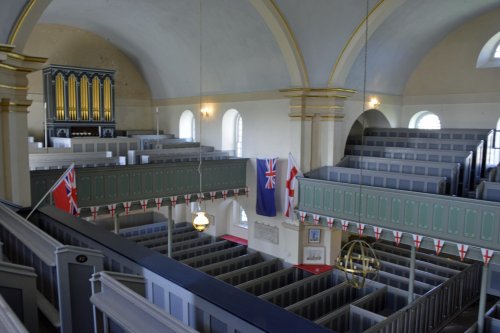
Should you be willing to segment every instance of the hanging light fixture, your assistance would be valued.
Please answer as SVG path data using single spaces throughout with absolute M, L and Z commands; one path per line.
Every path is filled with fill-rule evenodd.
M 198 112 L 199 120 L 200 139 L 199 152 L 199 163 L 198 167 L 199 181 L 199 190 L 200 196 L 203 192 L 202 185 L 202 147 L 201 143 L 202 133 L 202 115 L 203 110 L 202 105 L 202 0 L 200 0 L 199 8 L 200 22 L 199 20 L 200 26 L 200 65 L 200 81 L 199 114 Z M 206 214 L 201 207 L 200 200 L 198 200 L 197 207 L 196 215 L 192 222 L 193 226 L 197 231 L 202 232 L 206 230 L 209 226 L 210 222 Z

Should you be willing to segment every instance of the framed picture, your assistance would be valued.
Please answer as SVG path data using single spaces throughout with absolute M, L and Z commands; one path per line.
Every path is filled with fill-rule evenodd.
M 319 244 L 321 239 L 321 230 L 319 229 L 309 229 L 308 239 L 308 243 L 315 244 Z
M 325 262 L 325 248 L 323 247 L 304 247 L 303 258 L 303 263 L 306 264 L 324 264 Z

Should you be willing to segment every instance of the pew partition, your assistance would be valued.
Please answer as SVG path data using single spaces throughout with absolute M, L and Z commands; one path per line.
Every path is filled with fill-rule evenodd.
M 14 312 L 16 317 L 22 321 L 24 326 L 31 332 L 37 332 L 38 328 L 38 319 L 36 281 L 37 275 L 32 267 L 23 266 L 5 262 L 0 262 L 0 293 L 2 298 L 0 304 L 5 301 L 9 306 L 10 310 Z M 0 305 L 0 307 L 8 311 L 8 309 Z M 5 319 L 1 314 L 0 318 Z M 1 330 L 1 332 L 6 332 Z
M 401 128 L 365 128 L 364 134 L 370 136 L 396 137 L 423 138 L 445 139 L 462 140 L 483 140 L 485 143 L 483 155 L 483 162 L 484 170 L 494 165 L 493 155 L 488 152 L 494 148 L 495 136 L 495 129 L 481 129 L 459 128 L 444 128 L 436 130 Z
M 358 145 L 347 145 L 345 149 L 345 154 L 350 155 L 374 157 L 380 157 L 396 159 L 402 159 L 435 162 L 460 163 L 459 194 L 464 195 L 468 193 L 470 186 L 470 179 L 472 171 L 472 167 L 473 155 L 472 151 L 460 152 L 462 151 L 445 150 L 423 149 L 404 148 L 394 147 L 366 146 Z
M 39 309 L 49 321 L 63 333 L 90 332 L 92 328 L 92 308 L 88 300 L 91 294 L 88 280 L 93 272 L 103 270 L 102 255 L 97 251 L 86 248 L 64 245 L 52 237 L 42 232 L 35 226 L 4 206 L 0 204 L 0 236 L 4 244 L 5 255 L 12 262 L 16 264 L 33 267 L 37 275 L 37 305 Z M 79 314 L 78 321 L 74 320 L 73 314 L 77 310 Z
M 112 331 L 120 331 L 132 333 L 154 332 L 177 333 L 195 333 L 196 331 L 170 315 L 148 301 L 144 296 L 145 283 L 143 278 L 136 275 L 129 275 L 110 272 L 100 272 L 93 275 L 91 280 L 92 286 L 92 296 L 90 299 L 94 307 L 95 328 L 94 333 L 104 333 Z
M 484 140 L 464 140 L 415 138 L 397 138 L 389 137 L 363 136 L 361 142 L 363 145 L 374 146 L 399 147 L 406 148 L 429 149 L 447 150 L 468 151 L 472 151 L 473 153 L 472 173 L 474 181 L 473 185 L 478 185 L 482 174 L 483 164 Z
M 404 174 L 389 172 L 356 169 L 341 167 L 326 166 L 313 170 L 307 174 L 308 177 L 318 179 L 344 183 L 356 184 L 404 190 L 438 194 L 446 194 L 446 177 L 440 177 L 409 174 Z
M 409 174 L 417 174 L 421 175 L 445 177 L 447 178 L 447 185 L 446 194 L 458 195 L 458 187 L 460 172 L 460 163 L 450 163 L 434 162 L 411 160 L 395 160 L 386 158 L 368 157 L 347 155 L 335 166 L 343 167 L 363 169 L 378 171 L 385 171 Z
M 6 333 L 29 333 L 29 332 L 15 313 L 0 294 L 0 331 Z M 30 332 L 36 332 L 35 330 Z
M 289 332 L 293 331 L 308 332 L 332 332 L 325 328 L 303 319 L 239 289 L 187 266 L 111 233 L 103 233 L 101 229 L 76 217 L 72 217 L 52 207 L 43 207 L 33 215 L 32 220 L 43 229 L 68 244 L 77 245 L 84 244 L 89 247 L 101 251 L 104 255 L 104 269 L 121 273 L 142 275 L 146 284 L 146 298 L 151 302 L 193 329 L 209 332 Z

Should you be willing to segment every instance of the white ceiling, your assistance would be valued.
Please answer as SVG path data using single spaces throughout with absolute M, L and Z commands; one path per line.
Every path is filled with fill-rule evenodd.
M 149 85 L 154 99 L 194 96 L 200 93 L 200 58 L 201 62 L 201 88 L 204 94 L 250 92 L 282 89 L 292 86 L 285 58 L 273 34 L 253 4 L 260 0 L 203 0 L 201 21 L 202 31 L 201 43 L 202 51 L 200 56 L 200 0 L 52 0 L 39 22 L 69 25 L 93 32 L 105 38 L 126 53 L 142 72 Z M 500 0 L 399 0 L 402 4 L 374 31 L 369 40 L 367 84 L 368 90 L 392 94 L 401 94 L 410 75 L 423 56 L 445 36 L 467 21 L 489 10 L 500 7 Z M 345 45 L 366 14 L 366 2 L 361 0 L 274 0 L 288 24 L 303 55 L 311 87 L 326 87 L 334 64 Z M 363 86 L 364 52 L 352 56 L 357 58 L 343 87 L 359 89 Z M 370 0 L 369 7 L 373 7 L 377 1 Z M 396 0 L 384 0 L 388 5 Z

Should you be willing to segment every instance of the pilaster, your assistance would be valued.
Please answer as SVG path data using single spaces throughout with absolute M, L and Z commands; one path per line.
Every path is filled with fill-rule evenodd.
M 13 46 L 7 45 L 0 45 L 0 197 L 21 205 L 27 206 L 31 205 L 28 147 L 28 141 L 27 114 L 31 101 L 27 99 L 27 74 L 40 68 L 47 59 L 27 56 L 13 52 Z
M 343 137 L 344 126 L 343 122 L 344 118 L 344 101 L 356 92 L 354 90 L 339 88 L 294 88 L 280 91 L 290 100 L 290 110 L 289 117 L 292 123 L 290 137 L 291 152 L 299 162 L 302 171 L 306 172 L 325 165 L 331 165 L 337 162 L 344 155 L 342 150 L 344 146 Z

